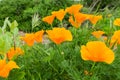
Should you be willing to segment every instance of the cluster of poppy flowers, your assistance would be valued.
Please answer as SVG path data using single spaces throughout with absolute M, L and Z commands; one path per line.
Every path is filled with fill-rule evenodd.
M 75 5 L 71 5 L 73 6 L 68 7 L 64 10 L 65 9 L 61 9 L 58 11 L 54 11 L 51 13 L 52 15 L 44 17 L 42 20 L 45 22 L 46 22 L 51 25 L 52 25 L 54 19 L 56 18 L 62 22 L 62 20 L 63 20 L 65 15 L 68 13 L 70 14 L 69 19 L 68 21 L 72 24 L 71 25 L 77 28 L 79 28 L 84 21 L 89 20 L 91 20 L 89 21 L 93 24 L 96 24 L 98 20 L 101 20 L 102 18 L 102 16 L 101 15 L 97 15 L 96 17 L 96 15 L 88 14 L 81 13 L 80 11 L 83 6 L 84 5 L 77 4 Z
M 42 30 L 40 31 L 38 31 L 34 33 L 26 33 L 25 36 L 21 37 L 21 40 L 24 40 L 27 44 L 29 46 L 34 46 L 32 45 L 36 42 L 40 43 L 38 42 L 42 42 L 42 37 L 44 33 L 44 31 Z
M 91 20 L 89 21 L 93 24 L 96 24 L 98 20 L 102 19 L 102 16 L 101 15 L 97 16 L 88 14 L 84 14 L 80 12 L 79 12 L 83 6 L 79 4 L 75 5 L 73 5 L 69 7 L 68 7 L 64 10 L 65 9 L 61 9 L 58 11 L 54 11 L 53 10 L 52 15 L 44 17 L 42 20 L 45 22 L 46 22 L 51 25 L 52 25 L 53 21 L 55 18 L 55 17 L 62 22 L 63 19 L 66 13 L 69 13 L 70 14 L 69 21 L 72 25 L 73 26 L 77 28 L 80 27 L 81 23 L 82 23 L 86 20 Z M 82 59 L 85 60 L 90 60 L 96 62 L 105 62 L 109 64 L 113 62 L 114 58 L 114 54 L 112 50 L 111 50 L 106 46 L 104 42 L 100 41 L 90 41 L 92 42 L 88 42 L 86 46 L 84 45 L 81 46 L 81 51 L 80 49 Z M 65 29 L 64 27 L 60 28 L 56 27 L 51 30 L 41 31 L 36 32 L 36 33 L 34 33 L 27 34 L 21 39 L 23 40 L 30 46 L 32 46 L 36 40 L 36 42 L 39 42 L 35 39 L 39 38 L 40 42 L 42 41 L 42 37 L 45 31 L 48 35 L 48 36 L 54 43 L 59 44 L 65 41 L 72 41 L 72 35 L 70 31 Z M 100 37 L 101 39 L 102 35 L 106 32 L 100 31 L 94 31 L 93 33 L 92 31 L 92 35 L 99 39 Z M 116 37 L 114 37 L 114 34 L 111 41 L 116 40 Z M 103 39 L 105 40 L 108 38 L 106 37 Z M 36 36 L 37 33 L 38 33 L 38 34 L 38 36 Z M 42 32 L 40 33 L 39 33 L 38 32 L 39 32 Z
M 120 34 L 120 30 L 116 30 L 116 32 L 115 30 L 110 40 L 110 47 L 114 45 L 115 44 L 120 44 L 120 37 L 119 39 Z M 101 30 L 92 32 L 92 35 L 97 38 L 99 39 L 102 38 L 105 40 L 107 40 L 107 36 L 104 36 L 102 35 L 106 33 L 103 31 L 99 31 Z M 114 20 L 113 24 L 116 26 L 120 26 L 120 18 L 118 18 Z
M 59 44 L 65 41 L 72 41 L 72 35 L 70 31 L 65 29 L 66 28 L 59 28 L 55 27 L 55 28 L 52 29 L 54 30 L 48 30 L 44 31 L 42 30 L 35 33 L 30 33 L 24 34 L 26 35 L 20 38 L 26 42 L 28 46 L 33 46 L 35 42 L 42 42 L 43 36 L 45 31 L 48 35 L 49 39 L 51 39 L 54 43 Z
M 102 38 L 104 41 L 93 41 L 88 42 L 86 45 L 82 45 L 80 51 L 82 60 L 90 60 L 94 62 L 104 62 L 108 64 L 111 64 L 113 62 L 114 58 L 114 53 L 110 48 L 106 46 L 105 42 L 103 42 L 107 40 L 107 38 L 105 35 L 104 39 L 102 35 L 106 32 L 98 30 L 100 31 L 95 31 L 91 33 L 92 35 L 98 39 Z M 51 25 L 53 24 L 53 21 L 56 17 L 61 23 L 65 16 L 67 12 L 68 13 L 70 14 L 69 19 L 68 21 L 72 24 L 71 25 L 75 27 L 75 28 L 79 28 L 84 21 L 89 20 L 94 26 L 100 19 L 101 21 L 102 17 L 101 15 L 95 16 L 97 15 L 87 14 L 81 13 L 80 10 L 81 10 L 83 6 L 79 4 L 77 4 L 66 8 L 65 10 L 63 9 L 58 10 L 60 11 L 54 11 L 51 13 L 52 15 L 44 17 L 42 20 L 45 22 L 46 22 Z M 68 30 L 62 26 L 63 27 L 55 27 L 51 30 L 41 30 L 34 33 L 26 33 L 25 36 L 22 36 L 21 39 L 22 40 L 29 46 L 33 46 L 35 42 L 36 43 L 41 43 L 43 41 L 43 37 L 44 33 L 47 33 L 49 39 L 55 43 L 56 44 L 60 44 L 65 41 L 72 41 L 73 37 L 72 38 L 72 33 Z M 24 52 L 21 48 L 17 47 L 16 48 L 12 47 L 4 56 L 4 58 L 0 60 L 0 76 L 5 78 L 8 77 L 10 71 L 14 68 L 19 68 L 19 66 L 13 61 L 15 57 L 19 56 L 17 55 L 22 55 Z M 120 44 L 120 37 L 119 39 L 120 34 L 120 30 L 116 31 L 115 31 L 110 41 L 110 45 L 111 45 L 115 44 L 113 43 Z M 114 25 L 119 26 L 120 26 L 120 19 L 118 18 L 114 21 Z
M 92 41 L 87 43 L 85 47 L 84 45 L 82 46 L 81 47 L 81 51 L 80 49 L 82 59 L 85 60 L 91 60 L 95 62 L 105 62 L 109 64 L 113 62 L 114 58 L 114 54 L 115 55 L 112 50 L 109 49 L 105 44 L 106 43 L 103 43 L 108 40 L 107 36 L 104 36 L 102 35 L 106 33 L 103 31 L 99 31 L 101 30 L 92 32 L 92 35 L 98 39 L 103 38 L 104 42 L 101 42 L 102 41 Z M 120 30 L 116 30 L 116 32 L 115 30 L 109 41 L 110 44 L 109 45 L 110 48 L 114 47 L 113 46 L 117 48 L 116 45 L 119 44 L 120 44 Z M 114 20 L 113 24 L 116 26 L 120 26 L 120 18 L 118 18 Z
M 85 60 L 91 60 L 95 62 L 105 62 L 109 64 L 113 62 L 114 58 L 114 54 L 115 55 L 112 50 L 111 50 L 106 46 L 104 42 L 108 40 L 107 36 L 104 36 L 102 35 L 106 33 L 103 31 L 98 30 L 100 31 L 95 31 L 91 33 L 92 35 L 98 39 L 102 39 L 101 38 L 105 41 L 103 42 L 99 41 L 92 41 L 87 43 L 85 47 L 85 45 L 81 46 L 81 51 L 80 49 L 82 59 Z M 120 30 L 116 30 L 116 32 L 115 30 L 109 41 L 110 44 L 109 45 L 110 49 L 113 45 L 115 48 L 117 44 L 120 44 Z M 114 20 L 113 24 L 116 26 L 120 26 L 120 18 L 118 18 Z
M 7 78 L 9 76 L 9 72 L 13 69 L 15 68 L 19 68 L 19 67 L 13 59 L 19 55 L 21 55 L 25 52 L 20 48 L 19 47 L 13 48 L 14 47 L 10 48 L 10 50 L 5 54 L 3 54 L 3 56 L 4 58 L 0 60 L 0 76 L 4 78 Z
M 86 20 L 91 20 L 89 21 L 93 24 L 97 24 L 96 23 L 103 18 L 102 17 L 101 15 L 95 16 L 97 15 L 85 14 L 80 12 L 80 11 L 83 6 L 79 4 L 77 4 L 66 8 L 65 10 L 63 9 L 58 10 L 60 11 L 54 11 L 53 10 L 52 15 L 44 17 L 42 20 L 45 22 L 46 22 L 51 25 L 52 25 L 54 19 L 56 18 L 62 22 L 63 19 L 66 13 L 69 13 L 70 14 L 69 21 L 75 28 L 79 28 L 81 24 L 82 23 Z M 91 41 L 87 43 L 86 46 L 84 45 L 81 46 L 81 51 L 80 49 L 82 59 L 85 60 L 90 60 L 96 62 L 105 62 L 109 64 L 113 62 L 114 58 L 114 53 L 111 49 L 106 46 L 104 42 L 100 41 Z M 41 42 L 42 40 L 42 38 L 45 31 L 48 35 L 49 39 L 51 39 L 54 43 L 59 44 L 65 41 L 72 41 L 72 36 L 71 32 L 63 27 L 59 28 L 60 27 L 55 27 L 51 30 L 41 31 L 35 32 L 37 33 L 32 33 L 28 34 L 28 32 L 24 37 L 20 38 L 25 41 L 29 46 L 31 46 L 36 42 Z M 100 37 L 101 39 L 102 35 L 106 32 L 102 31 L 95 31 L 91 33 L 93 34 L 92 35 L 99 39 Z M 119 33 L 117 32 L 119 31 L 115 32 L 113 36 L 112 35 L 111 43 L 117 40 L 118 40 L 119 43 L 118 37 L 117 37 Z M 108 39 L 106 38 L 108 37 L 104 37 L 104 40 Z M 38 39 L 39 41 L 36 40 Z

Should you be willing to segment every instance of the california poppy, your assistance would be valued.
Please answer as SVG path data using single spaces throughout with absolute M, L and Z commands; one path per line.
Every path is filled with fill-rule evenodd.
M 0 60 L 0 76 L 4 78 L 7 78 L 9 74 L 10 71 L 15 68 L 19 68 L 19 66 L 13 61 L 9 61 L 7 64 L 5 60 Z
M 42 29 L 41 31 L 37 31 L 34 35 L 35 35 L 35 41 L 38 42 L 42 42 L 42 39 L 44 32 Z
M 114 20 L 113 24 L 117 26 L 120 26 L 120 18 L 118 18 Z
M 24 52 L 21 48 L 17 47 L 14 49 L 13 47 L 7 52 L 7 56 L 10 61 L 14 56 L 22 55 Z
M 88 19 L 88 15 L 86 14 L 80 13 L 76 13 L 75 15 L 74 13 L 74 17 L 76 21 L 76 22 L 81 23 L 82 23 L 86 20 Z
M 72 41 L 72 35 L 70 31 L 65 29 L 66 28 L 53 28 L 53 30 L 48 30 L 46 31 L 48 35 L 48 36 L 54 43 L 59 44 L 65 41 Z
M 35 42 L 35 38 L 34 33 L 27 33 L 27 35 L 26 33 L 24 37 L 21 37 L 22 40 L 26 42 L 28 46 L 33 46 L 34 42 Z
M 115 43 L 120 44 L 120 30 L 117 31 L 116 30 L 111 38 L 110 45 L 113 45 Z
M 88 18 L 92 24 L 96 24 L 98 21 L 102 19 L 102 15 L 94 16 L 96 15 L 88 15 Z
M 52 14 L 53 15 L 59 20 L 62 21 L 66 13 L 64 10 L 65 9 L 61 9 L 58 11 L 53 11 Z
M 79 13 L 80 9 L 84 6 L 80 4 L 76 4 L 74 5 L 73 5 L 69 7 L 66 8 L 65 11 L 72 15 L 73 14 Z
M 75 21 L 74 21 L 72 16 L 69 17 L 69 23 L 70 21 L 71 25 L 77 28 L 79 28 L 81 24 L 82 23 L 79 23 Z
M 47 16 L 42 19 L 43 21 L 48 23 L 48 24 L 52 25 L 53 21 L 55 17 L 54 15 L 49 15 L 51 16 Z
M 69 17 L 69 21 L 74 27 L 79 28 L 82 23 L 89 18 L 88 17 L 86 14 L 81 13 L 77 13 L 75 14 L 74 15 Z M 74 19 L 73 20 L 73 18 L 74 18 Z
M 104 42 L 98 41 L 90 41 L 92 42 L 88 42 L 86 46 L 84 45 L 81 46 L 81 51 L 80 49 L 82 59 L 85 60 L 90 60 L 96 62 L 104 62 L 109 64 L 113 62 L 114 58 L 114 54 L 112 50 L 111 50 L 106 46 Z
M 101 36 L 106 32 L 100 31 L 95 31 L 91 33 L 93 34 L 92 35 L 96 37 L 97 38 L 103 37 Z

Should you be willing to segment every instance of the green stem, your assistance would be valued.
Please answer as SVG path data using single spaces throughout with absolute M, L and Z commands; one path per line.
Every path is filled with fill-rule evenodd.
M 51 29 L 53 29 L 53 25 L 51 23 Z
M 37 71 L 37 74 L 40 80 L 42 80 L 40 71 L 39 74 Z
M 90 70 L 90 72 L 92 72 L 95 66 L 96 62 L 94 62 Z
M 2 55 L 0 55 L 0 59 L 3 59 Z
M 61 23 L 61 27 L 64 27 L 63 23 L 62 22 L 63 21 L 60 21 Z
M 55 44 L 57 49 L 59 53 L 60 55 L 61 53 L 61 51 L 59 45 Z
M 31 32 L 33 32 L 33 28 L 32 26 Z
M 77 29 L 75 28 L 74 27 L 74 32 L 76 38 L 77 33 Z
M 58 71 L 49 61 L 49 65 L 58 73 Z
M 88 21 L 86 24 L 86 28 L 88 29 L 89 25 Z
M 59 59 L 64 60 L 64 54 L 62 54 L 62 52 L 60 48 L 60 45 L 55 44 L 55 48 L 57 48 L 58 54 L 57 55 L 61 58 Z
M 13 38 L 14 50 L 16 50 L 16 44 L 15 35 L 13 33 Z
M 8 80 L 8 78 L 5 78 L 5 80 Z
M 94 29 L 96 24 L 93 24 L 92 28 Z
M 32 47 L 36 50 L 38 50 L 39 49 L 47 55 L 49 56 L 50 54 L 45 50 L 41 47 L 38 46 L 36 49 L 36 47 Z

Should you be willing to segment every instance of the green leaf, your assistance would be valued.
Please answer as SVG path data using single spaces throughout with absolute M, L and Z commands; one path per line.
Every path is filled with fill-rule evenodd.
M 15 19 L 15 21 L 11 23 L 10 30 L 13 31 L 18 25 L 17 21 Z
M 14 34 L 15 37 L 18 33 L 19 29 L 17 28 L 18 24 L 16 20 L 15 21 L 11 23 L 10 29 L 10 33 L 11 31 L 13 35 Z
M 9 27 L 11 24 L 9 20 L 8 21 L 8 17 L 7 17 L 4 22 L 4 25 L 2 27 L 2 31 L 5 32 L 8 24 Z
M 0 54 L 1 54 L 5 53 L 4 48 L 5 50 L 5 42 L 1 37 L 0 39 Z
M 11 31 L 14 35 L 14 36 L 18 35 L 19 30 L 18 29 L 17 27 L 15 28 Z
M 10 49 L 12 40 L 11 36 L 7 33 L 5 34 L 0 36 L 0 54 L 3 54 L 8 53 L 6 52 Z

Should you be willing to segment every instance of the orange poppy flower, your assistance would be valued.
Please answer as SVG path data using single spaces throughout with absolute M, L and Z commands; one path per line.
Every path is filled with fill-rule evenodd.
M 92 32 L 92 35 L 96 37 L 96 38 L 100 38 L 105 32 L 101 31 L 96 31 Z
M 42 38 L 44 33 L 44 31 L 42 30 L 35 33 L 35 38 L 36 42 L 42 42 Z
M 33 33 L 27 34 L 29 33 L 25 34 L 25 36 L 20 38 L 22 39 L 21 40 L 25 41 L 26 42 L 28 46 L 33 46 L 34 42 L 35 42 L 35 38 Z
M 120 18 L 118 18 L 114 20 L 113 24 L 117 26 L 120 26 Z
M 66 13 L 64 10 L 65 9 L 61 9 L 58 11 L 53 11 L 52 14 L 53 15 L 59 20 L 62 21 Z
M 48 23 L 48 24 L 52 25 L 53 21 L 55 17 L 54 15 L 50 15 L 52 16 L 47 16 L 42 19 L 43 21 Z
M 69 19 L 69 21 L 72 25 L 73 26 L 77 28 L 79 28 L 81 24 L 82 23 L 78 23 L 74 21 L 72 16 L 70 16 Z
M 77 13 L 75 14 L 74 15 L 74 19 L 75 19 L 74 21 L 72 16 L 69 17 L 69 21 L 74 27 L 79 28 L 82 23 L 89 18 L 88 17 L 86 14 L 81 13 Z
M 46 31 L 48 35 L 48 36 L 54 43 L 59 44 L 63 42 L 64 41 L 72 41 L 72 35 L 70 31 L 65 29 L 66 28 L 53 28 L 53 30 L 48 30 Z
M 83 6 L 84 5 L 78 4 L 74 4 L 76 5 L 73 5 L 69 7 L 67 7 L 65 11 L 72 15 L 73 14 L 74 14 L 78 13 Z
M 120 30 L 117 31 L 116 30 L 111 38 L 110 46 L 111 45 L 112 45 L 116 42 L 118 44 L 120 44 Z
M 15 68 L 19 68 L 19 66 L 13 61 L 9 61 L 7 64 L 5 60 L 0 60 L 0 76 L 4 78 L 7 78 L 9 74 L 10 71 Z
M 96 62 L 104 62 L 109 64 L 113 62 L 114 58 L 114 54 L 112 50 L 111 50 L 106 46 L 104 42 L 98 41 L 90 41 L 92 42 L 88 42 L 86 46 L 84 45 L 81 46 L 81 51 L 80 49 L 82 59 L 85 60 L 90 60 Z
M 12 48 L 8 51 L 7 56 L 10 61 L 14 56 L 22 55 L 24 52 L 21 48 L 17 47 L 16 48 L 15 50 L 13 46 Z
M 75 20 L 79 23 L 83 23 L 84 21 L 88 19 L 88 15 L 86 14 L 80 13 L 76 13 L 74 16 Z
M 96 24 L 98 21 L 102 19 L 102 16 L 100 15 L 97 16 L 93 15 L 88 15 L 89 18 L 88 18 L 92 24 Z

